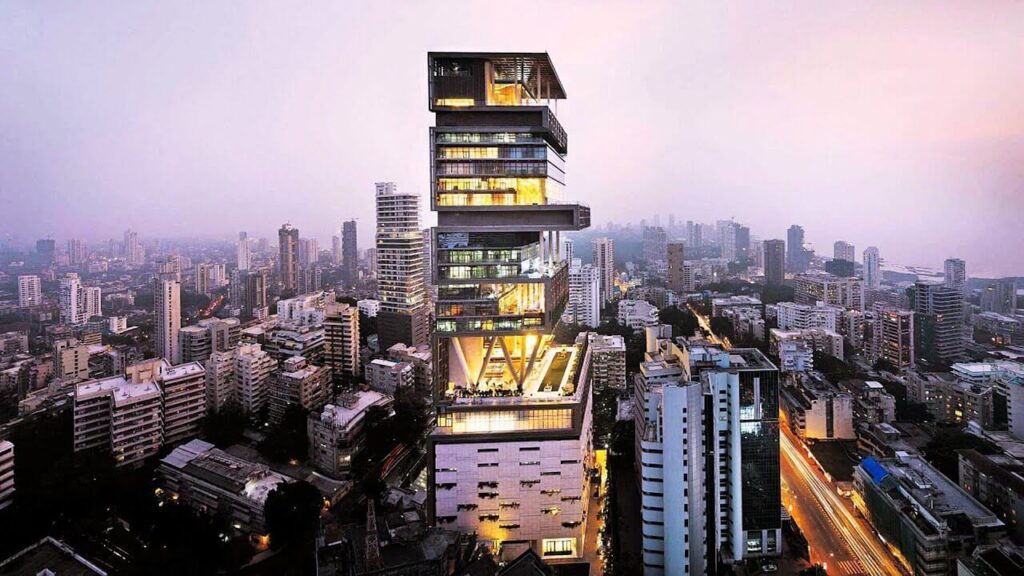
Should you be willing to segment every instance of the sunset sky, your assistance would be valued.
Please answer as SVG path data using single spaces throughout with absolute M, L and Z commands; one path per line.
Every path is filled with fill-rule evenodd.
M 845 238 L 861 250 L 874 243 L 889 262 L 937 266 L 948 256 L 963 257 L 971 275 L 1024 275 L 1024 1 L 894 2 L 430 2 L 89 2 L 5 1 L 0 8 L 0 236 L 106 239 L 131 226 L 147 237 L 232 237 L 240 230 L 270 239 L 285 220 L 325 244 L 344 219 L 359 217 L 364 247 L 371 239 L 373 182 L 388 180 L 425 195 L 429 180 L 426 51 L 549 51 L 568 94 L 557 115 L 569 134 L 568 195 L 591 205 L 595 223 L 635 221 L 658 212 L 706 222 L 735 216 L 761 238 L 783 237 L 789 224 L 802 224 L 819 253 L 831 254 L 832 241 Z

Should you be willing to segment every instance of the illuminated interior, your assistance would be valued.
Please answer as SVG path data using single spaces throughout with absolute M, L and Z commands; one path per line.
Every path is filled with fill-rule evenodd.
M 542 205 L 559 201 L 562 197 L 562 185 L 551 178 L 529 177 L 525 178 L 507 177 L 490 177 L 484 178 L 468 177 L 439 177 L 436 182 L 437 202 L 438 206 L 477 206 L 500 205 Z
M 457 402 L 478 399 L 494 400 L 523 398 L 530 400 L 555 400 L 576 394 L 575 377 L 580 359 L 580 348 L 572 345 L 554 345 L 550 335 L 532 334 L 510 336 L 453 337 L 449 349 L 449 380 L 445 395 Z

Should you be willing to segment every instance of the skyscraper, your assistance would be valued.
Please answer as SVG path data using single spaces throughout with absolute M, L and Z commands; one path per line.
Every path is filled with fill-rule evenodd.
M 336 234 L 332 236 L 331 264 L 334 266 L 340 266 L 342 262 L 342 251 L 341 236 Z
M 236 250 L 237 270 L 249 270 L 251 263 L 250 245 L 248 239 L 247 232 L 243 231 L 239 232 L 238 241 L 236 245 Z
M 158 358 L 163 358 L 175 365 L 181 363 L 181 355 L 179 337 L 179 333 L 181 326 L 181 311 L 180 284 L 177 280 L 156 278 L 154 282 L 154 303 L 155 325 L 154 337 L 155 353 Z
M 354 220 L 344 221 L 342 228 L 342 282 L 347 286 L 352 286 L 357 282 L 358 278 L 359 263 L 357 237 L 357 222 Z
M 123 253 L 125 258 L 126 264 L 133 267 L 145 264 L 145 252 L 143 246 L 139 240 L 137 232 L 130 230 L 124 231 L 123 248 Z
M 569 269 L 569 298 L 563 318 L 569 322 L 589 327 L 597 327 L 600 322 L 600 280 L 598 271 L 593 265 L 589 264 L 584 265 L 577 259 L 571 262 Z
M 980 304 L 983 312 L 992 312 L 1004 315 L 1012 315 L 1016 313 L 1017 303 L 1016 288 L 1016 280 L 1013 278 L 1003 278 L 989 281 L 981 293 Z
M 962 294 L 965 293 L 967 280 L 966 271 L 966 265 L 964 260 L 957 258 L 950 258 L 945 260 L 944 265 L 944 285 L 958 291 Z
M 750 232 L 749 227 L 735 223 L 733 232 L 734 238 L 734 260 L 742 264 L 748 264 L 750 259 Z
M 85 292 L 77 273 L 67 273 L 60 281 L 59 303 L 60 307 L 60 320 L 62 324 L 79 325 L 86 323 Z
M 873 361 L 883 359 L 888 361 L 898 369 L 912 368 L 914 364 L 914 317 L 913 312 L 906 310 L 901 310 L 883 303 L 876 303 L 870 356 Z
M 876 289 L 880 287 L 881 283 L 880 256 L 878 248 L 871 246 L 864 250 L 863 256 L 864 278 L 865 284 L 868 289 Z
M 780 239 L 774 239 L 770 240 L 765 240 L 763 244 L 763 250 L 765 281 L 766 285 L 771 286 L 779 286 L 783 284 L 784 280 L 785 242 Z
M 794 224 L 788 229 L 787 236 L 787 269 L 792 272 L 799 273 L 806 271 L 809 265 L 807 258 L 807 254 L 804 248 L 804 231 L 802 227 Z
M 285 223 L 279 231 L 279 267 L 283 289 L 288 292 L 293 292 L 297 290 L 298 284 L 298 254 L 299 230 L 293 227 L 290 223 Z
M 685 263 L 685 244 L 681 242 L 674 242 L 667 245 L 667 285 L 668 289 L 674 291 L 677 295 L 685 293 L 687 288 L 684 271 Z
M 965 347 L 962 330 L 962 313 L 963 299 L 961 291 L 949 286 L 918 281 L 913 288 L 914 330 L 915 357 L 939 363 L 948 363 L 957 361 L 962 357 Z
M 19 307 L 23 308 L 28 307 L 38 306 L 42 304 L 42 299 L 41 282 L 39 276 L 35 275 L 20 275 L 18 278 L 18 287 Z
M 777 369 L 758 349 L 732 349 L 727 351 L 703 346 L 689 350 L 681 343 L 648 337 L 648 346 L 633 393 L 637 471 L 641 487 L 642 553 L 644 575 L 707 574 L 720 562 L 739 563 L 752 558 L 778 556 L 781 552 L 781 499 Z
M 381 303 L 377 319 L 380 350 L 386 350 L 397 342 L 415 346 L 428 344 L 427 316 L 424 277 L 425 273 L 423 235 L 420 223 L 419 194 L 399 193 L 394 182 L 376 183 L 376 247 L 378 298 Z
M 598 270 L 600 281 L 600 292 L 602 306 L 614 298 L 614 279 L 615 275 L 614 260 L 614 240 L 606 237 L 593 239 L 593 264 Z
M 39 239 L 36 243 L 36 252 L 39 264 L 44 267 L 50 266 L 54 263 L 56 250 L 55 241 L 52 239 Z
M 338 383 L 342 383 L 348 378 L 360 376 L 360 345 L 359 314 L 357 308 L 348 304 L 331 302 L 325 306 L 324 333 L 325 360 L 327 365 L 331 367 L 333 380 Z
M 84 242 L 79 239 L 71 239 L 67 240 L 67 246 L 68 266 L 79 266 L 85 263 L 87 256 L 87 251 Z
M 657 262 L 666 260 L 666 250 L 667 236 L 665 230 L 659 226 L 645 227 L 643 231 L 643 255 L 645 263 L 652 265 Z
M 592 464 L 590 391 L 585 344 L 556 346 L 551 335 L 567 299 L 568 265 L 560 255 L 559 233 L 589 227 L 589 208 L 561 200 L 567 137 L 546 100 L 566 97 L 550 59 L 544 53 L 430 53 L 428 59 L 430 108 L 436 115 L 436 126 L 431 130 L 432 204 L 438 215 L 434 248 L 438 292 L 434 346 L 436 427 L 429 444 L 429 516 L 434 523 L 477 534 L 478 540 L 494 545 L 512 540 L 529 545 L 545 559 L 579 557 L 588 520 L 589 468 Z
M 838 260 L 843 260 L 851 263 L 855 261 L 855 248 L 853 244 L 841 240 L 834 242 L 834 258 Z

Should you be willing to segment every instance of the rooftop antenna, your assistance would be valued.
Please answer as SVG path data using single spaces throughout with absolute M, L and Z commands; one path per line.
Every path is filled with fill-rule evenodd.
M 367 522 L 365 548 L 366 562 L 367 571 L 374 571 L 382 568 L 382 563 L 378 538 L 374 507 L 374 500 L 372 497 L 368 499 L 367 510 Z

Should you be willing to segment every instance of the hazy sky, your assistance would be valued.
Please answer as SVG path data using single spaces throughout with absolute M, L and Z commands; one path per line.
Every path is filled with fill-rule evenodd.
M 428 188 L 427 50 L 549 51 L 570 96 L 557 113 L 570 136 L 569 195 L 591 205 L 595 222 L 638 220 L 658 212 L 704 221 L 735 217 L 762 238 L 784 236 L 789 223 L 802 223 L 819 253 L 829 254 L 836 238 L 854 242 L 858 253 L 872 243 L 893 263 L 936 265 L 949 255 L 966 258 L 970 274 L 1024 274 L 1024 2 L 706 2 L 341 2 L 57 2 L 4 0 L 0 7 L 0 235 L 108 238 L 130 226 L 149 236 L 231 236 L 239 229 L 270 238 L 285 220 L 325 242 L 344 218 L 359 217 L 363 243 L 371 238 L 373 182 L 387 179 L 424 194 Z

